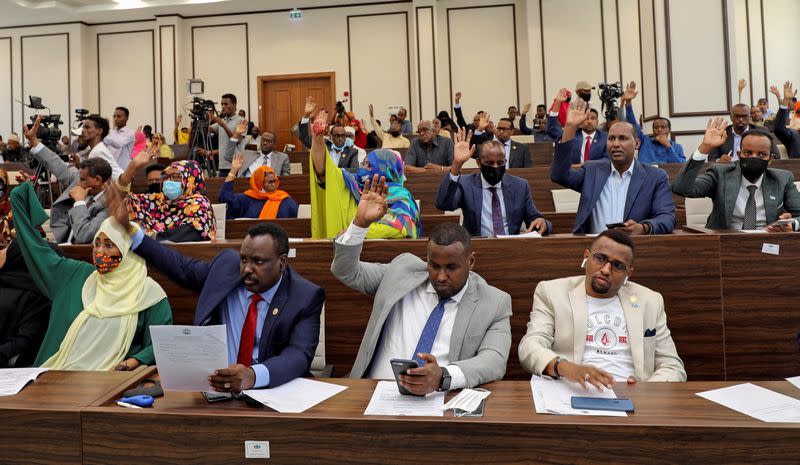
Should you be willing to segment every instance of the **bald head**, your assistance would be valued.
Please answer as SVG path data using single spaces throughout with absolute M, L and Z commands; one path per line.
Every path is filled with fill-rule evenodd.
M 430 144 L 434 136 L 432 122 L 428 120 L 423 120 L 418 123 L 417 128 L 418 139 L 424 144 Z

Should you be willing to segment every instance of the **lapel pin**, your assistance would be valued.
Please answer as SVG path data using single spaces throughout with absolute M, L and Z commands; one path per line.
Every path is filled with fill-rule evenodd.
M 772 200 L 776 200 L 776 197 L 774 196 L 770 196 L 771 201 Z
M 633 308 L 638 308 L 638 297 L 635 295 L 633 295 L 629 297 L 629 300 Z
M 277 316 L 279 314 L 279 310 L 278 308 L 274 308 L 272 312 L 273 316 Z

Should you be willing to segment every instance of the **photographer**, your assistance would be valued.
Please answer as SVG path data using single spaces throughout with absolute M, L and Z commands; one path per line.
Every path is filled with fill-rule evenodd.
M 52 232 L 57 243 L 71 242 L 77 244 L 91 243 L 100 225 L 107 217 L 104 189 L 112 175 L 112 168 L 105 157 L 90 153 L 89 158 L 81 163 L 79 169 L 62 161 L 56 154 L 39 141 L 37 133 L 43 115 L 39 115 L 32 127 L 24 133 L 31 146 L 30 153 L 55 177 L 62 186 L 66 186 L 61 196 L 52 203 L 50 215 L 50 223 Z M 84 133 L 87 134 L 87 127 L 96 124 L 93 120 L 87 119 L 84 125 Z M 92 127 L 88 129 L 89 136 L 101 130 Z M 100 119 L 97 115 L 91 115 Z
M 232 150 L 228 150 L 228 145 L 231 144 L 230 138 L 234 136 L 235 130 L 239 123 L 245 119 L 238 115 L 236 109 L 237 99 L 235 95 L 229 93 L 222 95 L 220 103 L 221 107 L 221 111 L 218 116 L 213 108 L 208 115 L 209 123 L 213 123 L 209 128 L 209 132 L 218 133 L 218 150 L 211 150 L 211 153 L 206 153 L 205 149 L 197 148 L 197 155 L 211 157 L 216 153 L 218 156 L 218 176 L 225 177 L 229 173 L 234 152 L 243 152 L 245 148 L 245 141 L 243 137 L 238 143 L 236 149 Z M 220 133 L 220 127 L 224 132 L 224 134 Z

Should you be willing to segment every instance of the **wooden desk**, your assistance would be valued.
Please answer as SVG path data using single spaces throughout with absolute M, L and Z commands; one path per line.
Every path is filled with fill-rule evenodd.
M 329 463 L 373 464 L 402 462 L 420 464 L 462 463 L 467 464 L 548 463 L 592 464 L 597 463 L 733 463 L 755 464 L 797 463 L 800 425 L 762 422 L 696 396 L 696 392 L 727 386 L 733 383 L 710 382 L 660 383 L 615 386 L 617 396 L 632 398 L 637 412 L 626 417 L 587 417 L 535 414 L 529 381 L 501 381 L 484 386 L 493 393 L 487 400 L 484 418 L 456 418 L 448 411 L 444 417 L 396 417 L 363 415 L 376 383 L 372 380 L 327 379 L 323 381 L 349 386 L 346 390 L 301 414 L 280 414 L 263 407 L 251 407 L 238 400 L 208 405 L 198 393 L 169 392 L 150 409 L 124 409 L 107 402 L 96 403 L 82 412 L 83 459 L 85 464 L 194 463 L 256 463 L 244 458 L 244 440 L 270 441 L 270 464 Z M 786 381 L 755 383 L 797 398 L 798 390 Z
M 132 379 L 137 379 L 143 370 L 133 372 L 76 372 L 52 371 L 41 374 L 36 381 L 28 385 L 17 395 L 0 397 L 0 414 L 3 419 L 3 425 L 0 429 L 0 462 L 4 464 L 82 464 L 80 410 L 103 397 L 107 393 L 129 385 Z
M 307 218 L 303 219 L 295 218 L 284 218 L 270 221 L 281 226 L 288 234 L 290 238 L 309 238 L 311 235 L 311 220 Z M 256 219 L 239 219 L 225 221 L 226 235 L 226 239 L 242 239 L 246 236 L 249 229 L 263 221 Z M 458 223 L 459 217 L 454 215 L 434 214 L 427 214 L 422 216 L 423 234 L 421 237 L 428 237 L 430 233 L 436 226 L 447 222 Z

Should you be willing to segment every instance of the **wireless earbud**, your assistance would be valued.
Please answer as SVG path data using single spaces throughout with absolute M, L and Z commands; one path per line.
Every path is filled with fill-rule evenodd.
M 628 283 L 628 277 L 626 276 L 624 280 L 623 285 L 627 285 Z
M 580 266 L 581 269 L 585 268 L 585 267 L 587 260 L 588 259 L 584 258 Z

